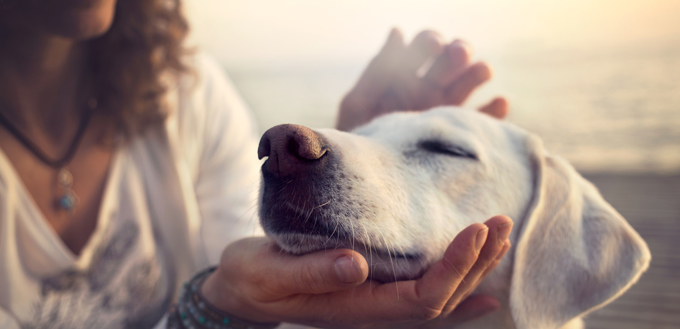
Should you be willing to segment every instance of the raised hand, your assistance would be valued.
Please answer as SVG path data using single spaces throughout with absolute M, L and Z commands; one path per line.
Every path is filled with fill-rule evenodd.
M 491 71 L 488 65 L 482 62 L 471 63 L 472 48 L 463 41 L 457 40 L 447 44 L 442 39 L 440 35 L 432 31 L 422 31 L 407 45 L 400 31 L 393 29 L 382 49 L 369 64 L 354 87 L 342 100 L 336 126 L 341 130 L 350 130 L 371 120 L 380 115 L 396 111 L 410 111 L 425 110 L 442 105 L 461 105 L 475 89 L 491 78 Z M 498 118 L 503 118 L 507 114 L 508 104 L 504 98 L 495 98 L 479 110 Z

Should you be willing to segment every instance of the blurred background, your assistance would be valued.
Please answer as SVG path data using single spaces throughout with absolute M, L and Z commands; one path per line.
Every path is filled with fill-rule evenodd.
M 494 69 L 494 78 L 466 103 L 470 106 L 479 105 L 497 94 L 510 100 L 511 112 L 508 120 L 542 136 L 549 150 L 564 156 L 599 187 L 606 199 L 626 217 L 648 243 L 654 258 L 650 269 L 636 286 L 614 303 L 588 317 L 587 328 L 680 328 L 680 256 L 676 255 L 675 241 L 680 235 L 680 0 L 350 0 L 334 1 L 312 0 L 185 0 L 185 8 L 192 26 L 190 43 L 216 57 L 254 112 L 262 130 L 281 123 L 296 123 L 318 128 L 332 127 L 340 99 L 353 85 L 363 68 L 382 45 L 391 27 L 399 27 L 409 40 L 422 29 L 436 30 L 448 39 L 462 38 L 475 46 L 477 59 L 487 61 Z

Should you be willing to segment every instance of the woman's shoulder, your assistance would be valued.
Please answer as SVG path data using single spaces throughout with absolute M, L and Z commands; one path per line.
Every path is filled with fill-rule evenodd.
M 228 78 L 224 69 L 213 57 L 205 53 L 199 52 L 187 57 L 186 64 L 189 68 L 188 72 L 181 75 L 170 86 L 167 97 L 169 108 L 168 120 L 166 124 L 167 131 L 172 135 L 184 158 L 188 160 L 195 174 L 206 156 L 217 153 L 235 153 L 234 149 L 241 145 L 249 145 L 257 142 L 258 129 L 253 116 L 244 103 L 233 84 Z
M 188 71 L 171 79 L 166 97 L 169 110 L 169 125 L 178 125 L 179 132 L 190 133 L 201 133 L 211 126 L 220 125 L 227 125 L 231 127 L 231 131 L 226 131 L 222 133 L 257 133 L 257 128 L 253 116 L 247 107 L 223 68 L 212 56 L 202 52 L 196 52 L 186 57 L 185 61 Z
M 246 107 L 244 103 L 233 84 L 227 76 L 225 69 L 219 64 L 215 58 L 204 52 L 197 52 L 186 56 L 185 61 L 188 70 L 174 79 L 174 86 L 171 82 L 168 94 L 172 97 L 176 97 L 176 101 L 171 102 L 179 111 L 190 110 L 194 116 L 204 114 L 209 114 L 203 112 L 218 111 L 247 111 Z
M 229 89 L 233 90 L 234 88 L 232 83 L 228 77 L 223 65 L 220 64 L 214 57 L 207 53 L 203 52 L 196 52 L 186 57 L 186 64 L 189 69 L 188 74 L 186 74 L 182 77 L 189 83 L 194 83 L 197 88 L 206 88 L 206 91 L 214 91 L 216 88 Z

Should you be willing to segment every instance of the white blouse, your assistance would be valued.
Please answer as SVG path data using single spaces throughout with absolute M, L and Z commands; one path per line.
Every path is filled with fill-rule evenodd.
M 231 242 L 242 237 L 262 234 L 257 221 L 256 208 L 260 163 L 257 159 L 257 131 L 252 118 L 230 82 L 226 80 L 219 65 L 204 55 L 196 55 L 191 59 L 195 72 L 174 82 L 166 98 L 172 106 L 166 125 L 148 132 L 116 151 L 108 176 L 96 228 L 80 255 L 73 254 L 49 225 L 22 183 L 8 159 L 0 149 L 0 328 L 137 328 L 164 327 L 167 308 L 176 301 L 179 286 L 195 272 L 211 264 L 216 264 L 224 247 Z

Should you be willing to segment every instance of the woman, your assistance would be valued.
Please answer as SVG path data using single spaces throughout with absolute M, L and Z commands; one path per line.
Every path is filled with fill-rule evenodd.
M 0 6 L 0 225 L 0 328 L 132 328 L 202 326 L 236 327 L 247 324 L 269 328 L 282 321 L 333 327 L 414 325 L 466 320 L 499 307 L 492 297 L 478 296 L 464 299 L 507 251 L 510 219 L 501 216 L 467 228 L 456 237 L 443 260 L 433 265 L 422 279 L 382 285 L 366 282 L 368 267 L 361 254 L 342 249 L 296 257 L 280 254 L 266 238 L 237 239 L 254 233 L 256 222 L 242 215 L 252 211 L 259 174 L 255 154 L 257 138 L 252 120 L 229 83 L 220 74 L 220 68 L 205 56 L 188 54 L 181 44 L 189 28 L 181 14 L 179 1 L 139 0 L 1 1 Z M 441 104 L 459 104 L 490 75 L 485 64 L 468 65 L 468 47 L 460 42 L 444 45 L 433 32 L 423 32 L 407 46 L 398 31 L 393 31 L 381 53 L 374 59 L 341 105 L 337 127 L 348 130 L 390 110 L 426 109 Z M 506 102 L 498 98 L 481 110 L 500 118 L 507 112 Z M 426 76 L 417 77 L 414 71 L 433 55 L 437 59 Z M 192 281 L 176 309 L 179 286 L 199 272 Z M 215 271 L 199 271 L 219 261 Z M 199 307 L 188 315 L 186 307 Z M 399 285 L 400 299 L 393 295 Z

